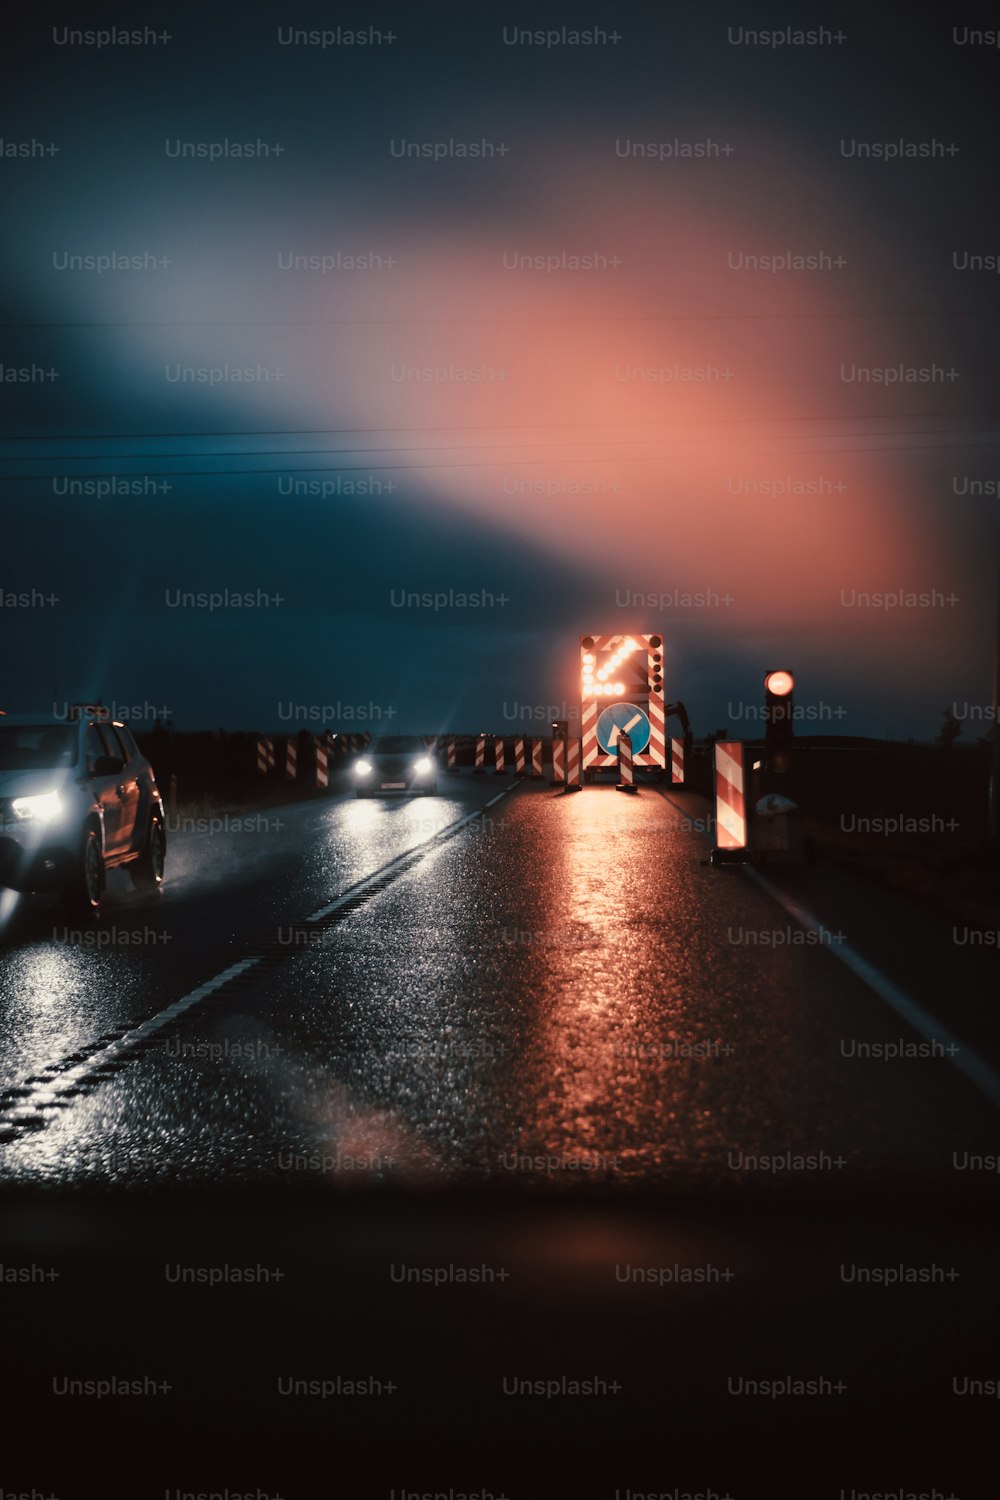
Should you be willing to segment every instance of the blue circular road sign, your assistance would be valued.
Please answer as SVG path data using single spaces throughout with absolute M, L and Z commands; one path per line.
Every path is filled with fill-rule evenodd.
M 642 753 L 648 745 L 650 737 L 650 723 L 647 715 L 642 708 L 630 703 L 620 702 L 611 705 L 602 711 L 597 722 L 596 731 L 599 744 L 606 754 L 617 755 L 617 740 L 623 732 L 630 736 L 633 754 Z

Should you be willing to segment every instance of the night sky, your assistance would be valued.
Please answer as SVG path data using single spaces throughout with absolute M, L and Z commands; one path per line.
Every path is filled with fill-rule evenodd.
M 738 726 L 768 667 L 792 666 L 815 732 L 932 737 L 947 703 L 977 713 L 989 702 L 994 642 L 998 487 L 996 111 L 1000 49 L 968 38 L 991 14 L 974 4 L 929 18 L 839 6 L 834 11 L 694 7 L 299 6 L 289 8 L 35 7 L 4 33 L 1 183 L 7 230 L 2 242 L 3 708 L 32 711 L 95 695 L 122 708 L 168 709 L 178 727 L 278 728 L 310 711 L 335 727 L 477 730 L 535 726 L 574 698 L 581 631 L 662 630 L 669 696 L 686 700 L 697 732 Z M 815 45 L 754 46 L 745 32 L 789 25 L 828 28 Z M 118 26 L 149 36 L 138 44 L 78 44 L 74 29 Z M 369 44 L 295 42 L 292 31 L 376 29 Z M 557 29 L 554 46 L 515 39 L 518 28 Z M 557 30 L 597 26 L 604 39 L 574 45 Z M 918 600 L 888 608 L 857 601 L 899 591 Z M 179 602 L 229 590 L 224 608 Z M 870 144 L 932 154 L 867 157 Z

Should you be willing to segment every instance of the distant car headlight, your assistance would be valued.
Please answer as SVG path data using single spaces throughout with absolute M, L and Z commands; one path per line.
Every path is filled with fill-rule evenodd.
M 362 777 L 370 774 L 373 768 L 370 762 L 364 759 L 360 759 L 354 765 L 355 774 Z
M 55 790 L 47 793 L 15 798 L 11 804 L 11 810 L 15 818 L 25 821 L 34 820 L 41 822 L 49 822 L 58 816 L 62 809 L 61 799 Z
M 424 756 L 419 758 L 415 761 L 413 769 L 419 775 L 425 775 L 430 773 L 433 768 L 433 762 L 429 757 Z

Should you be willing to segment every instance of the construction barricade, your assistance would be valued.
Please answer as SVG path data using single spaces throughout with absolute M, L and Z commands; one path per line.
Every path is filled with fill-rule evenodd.
M 672 738 L 670 742 L 671 752 L 671 782 L 676 785 L 684 782 L 685 774 L 684 738 Z
M 634 794 L 637 790 L 634 778 L 632 743 L 630 735 L 623 733 L 618 738 L 617 743 L 619 779 L 615 790 Z
M 746 862 L 750 856 L 744 776 L 744 747 L 742 742 L 719 740 L 715 742 L 715 794 L 716 846 L 710 859 L 713 865 Z

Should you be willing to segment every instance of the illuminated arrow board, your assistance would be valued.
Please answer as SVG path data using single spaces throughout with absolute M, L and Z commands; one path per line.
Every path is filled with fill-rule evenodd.
M 638 766 L 665 768 L 667 764 L 664 704 L 664 660 L 662 635 L 654 633 L 595 633 L 580 636 L 582 766 L 585 771 L 615 767 L 618 757 L 617 741 L 622 733 L 628 732 L 633 742 L 634 762 Z M 610 719 L 602 718 L 602 736 L 598 737 L 598 719 L 607 707 L 615 710 Z
M 581 649 L 581 695 L 583 699 L 602 698 L 634 698 L 645 700 L 648 689 L 646 644 L 630 636 L 611 636 L 602 638 L 586 638 L 593 641 L 593 649 Z

